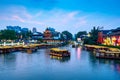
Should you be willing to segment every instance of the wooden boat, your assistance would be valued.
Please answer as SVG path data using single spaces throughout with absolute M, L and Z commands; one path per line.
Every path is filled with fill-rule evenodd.
M 100 50 L 95 53 L 96 58 L 101 58 L 114 59 L 120 59 L 120 51 L 110 51 Z
M 31 45 L 27 45 L 23 46 L 23 51 L 27 52 L 28 53 L 32 53 L 37 51 L 37 48 L 35 46 Z
M 69 50 L 65 50 L 57 48 L 52 48 L 50 51 L 50 55 L 54 56 L 63 57 L 70 57 L 70 52 L 67 51 Z

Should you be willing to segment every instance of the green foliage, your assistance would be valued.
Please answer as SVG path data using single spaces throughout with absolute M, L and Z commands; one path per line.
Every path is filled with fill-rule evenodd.
M 17 38 L 16 35 L 15 31 L 11 30 L 1 30 L 0 33 L 0 39 L 3 40 L 15 40 Z
M 87 35 L 87 32 L 85 31 L 79 31 L 76 36 L 79 37 L 85 35 Z
M 22 35 L 22 39 L 27 39 L 31 38 L 32 32 L 30 31 L 26 31 L 28 32 L 22 32 L 18 34 L 21 35 Z
M 73 39 L 73 35 L 69 32 L 67 31 L 63 31 L 61 37 L 63 38 L 61 39 L 72 40 Z
M 100 29 L 98 26 L 97 28 L 95 27 L 94 26 L 90 33 L 90 37 L 86 38 L 84 41 L 85 44 L 97 44 L 98 34 L 98 33 Z
M 40 38 L 39 37 L 38 42 L 42 43 L 44 41 L 42 40 L 44 39 Z
M 13 30 L 1 30 L 0 33 L 0 40 L 12 40 L 21 39 L 21 35 L 22 37 L 22 39 L 29 39 L 30 38 L 32 33 L 30 32 L 32 31 L 25 32 L 17 33 Z
M 76 35 L 76 41 L 78 37 L 79 38 L 83 36 L 83 35 L 87 35 L 87 32 L 85 31 L 79 31 Z

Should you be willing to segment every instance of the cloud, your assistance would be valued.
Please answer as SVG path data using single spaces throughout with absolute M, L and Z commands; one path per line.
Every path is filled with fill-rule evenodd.
M 32 28 L 33 26 L 40 30 L 42 30 L 42 28 L 45 28 L 49 26 L 53 27 L 59 31 L 68 30 L 69 30 L 69 31 L 74 33 L 78 31 L 85 30 L 90 31 L 90 29 L 94 26 L 107 26 L 106 28 L 106 30 L 108 26 L 106 25 L 114 26 L 116 27 L 120 22 L 120 18 L 116 17 L 106 16 L 106 15 L 104 16 L 97 13 L 95 15 L 94 13 L 92 14 L 83 12 L 79 10 L 80 11 L 76 10 L 69 11 L 61 9 L 42 10 L 40 8 L 40 10 L 33 13 L 33 12 L 28 10 L 26 7 L 22 6 L 11 6 L 6 8 L 0 9 L 1 14 L 0 12 L 0 23 L 3 23 L 3 20 L 6 26 L 8 25 L 12 25 L 10 24 L 14 23 L 14 25 L 25 25 L 25 27 L 27 27 Z
M 39 11 L 34 14 L 31 14 L 30 11 L 29 13 L 25 7 L 17 6 L 14 6 L 10 7 L 6 9 L 3 10 L 1 14 L 0 12 L 0 20 L 13 21 L 18 21 L 24 23 L 32 24 L 45 25 L 49 25 L 47 26 L 51 25 L 57 27 L 58 24 L 58 27 L 65 25 L 63 26 L 71 26 L 68 24 L 72 24 L 70 25 L 72 26 L 76 24 L 78 24 L 82 25 L 87 23 L 86 22 L 85 17 L 81 16 L 79 16 L 80 12 L 78 11 L 67 11 L 55 9 L 49 10 L 48 11 L 42 10 Z
M 63 25 L 68 26 L 71 22 L 72 25 L 76 25 L 74 24 L 78 23 L 85 24 L 86 20 L 85 22 L 85 17 L 84 16 L 80 16 L 79 17 L 80 13 L 79 11 L 70 11 L 58 10 L 54 9 L 50 11 L 41 11 L 36 14 L 35 19 L 37 16 L 37 20 L 38 20 L 44 23 L 50 25 L 48 24 L 52 25 L 51 24 L 61 25 L 61 26 Z M 84 20 L 84 23 L 83 22 Z
M 0 13 L 0 20 L 17 20 L 21 22 L 25 22 L 25 20 L 28 20 L 32 18 L 32 16 L 27 12 L 26 8 L 23 7 L 22 6 L 11 6 L 9 8 L 3 8 L 3 9 L 0 9 L 0 11 L 1 13 Z M 26 19 L 24 20 L 24 19 Z
M 18 16 L 14 15 L 12 19 L 15 20 L 17 20 L 21 22 L 25 22 L 26 21 Z

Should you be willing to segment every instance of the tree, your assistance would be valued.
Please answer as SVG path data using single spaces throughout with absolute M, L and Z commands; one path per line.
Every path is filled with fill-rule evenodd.
M 90 33 L 92 41 L 93 41 L 93 44 L 97 44 L 98 35 L 99 29 L 99 27 L 95 28 L 97 27 L 93 27 L 93 28 Z
M 0 39 L 3 40 L 13 40 L 17 39 L 16 34 L 16 32 L 12 30 L 1 30 L 0 33 Z
M 69 32 L 67 31 L 63 31 L 61 35 L 62 39 L 71 40 L 73 39 L 73 35 Z
M 31 38 L 32 32 L 30 31 L 26 31 L 28 32 L 22 32 L 19 34 L 23 37 L 20 38 L 24 39 L 28 39 Z
M 85 35 L 87 35 L 87 32 L 85 31 L 79 31 L 76 35 L 76 39 L 79 38 L 81 38 Z
M 90 37 L 87 37 L 84 41 L 85 44 L 97 44 L 98 37 L 98 33 L 100 29 L 99 25 L 97 28 L 95 27 L 94 26 L 90 33 Z

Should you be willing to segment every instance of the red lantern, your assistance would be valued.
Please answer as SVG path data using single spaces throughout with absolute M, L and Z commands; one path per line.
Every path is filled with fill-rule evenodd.
M 117 42 L 117 43 L 120 47 L 120 37 L 119 35 Z

